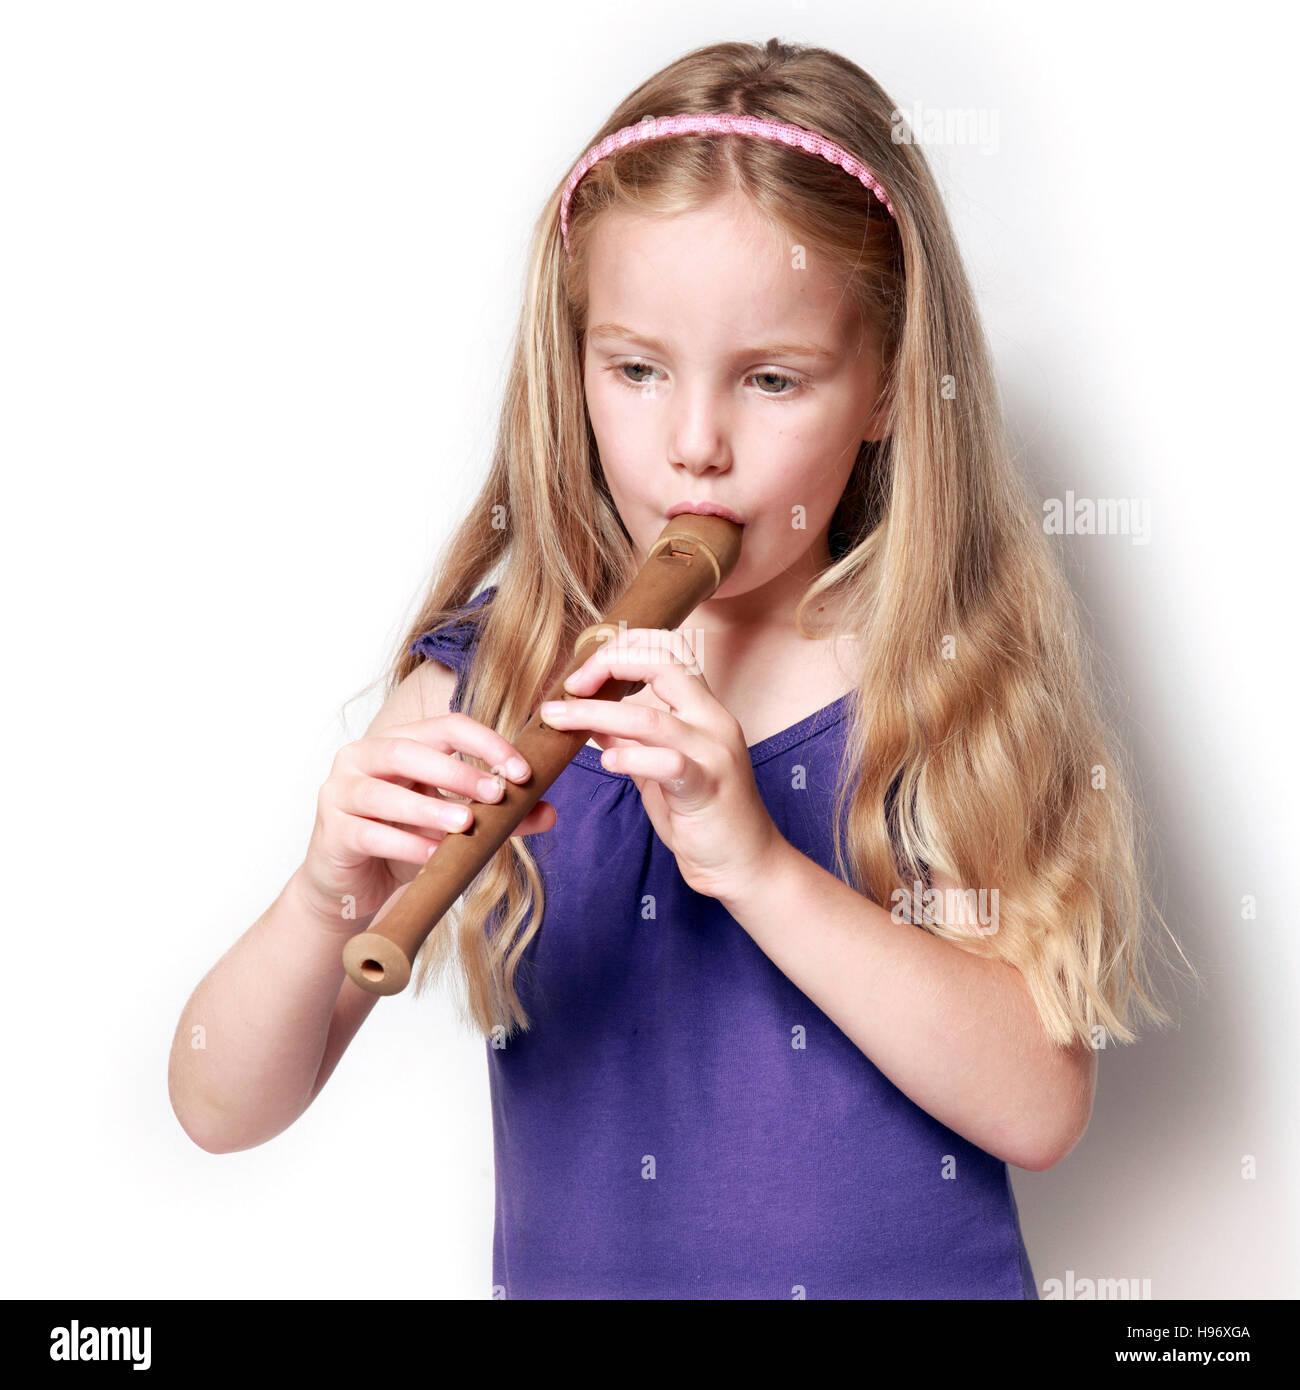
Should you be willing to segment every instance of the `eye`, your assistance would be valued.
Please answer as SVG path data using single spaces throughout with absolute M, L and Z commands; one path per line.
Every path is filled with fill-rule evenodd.
M 650 374 L 660 370 L 640 360 L 629 360 L 610 364 L 606 369 L 616 374 L 619 381 L 630 388 L 644 388 L 652 383 L 653 378 Z M 760 386 L 759 393 L 774 398 L 796 395 L 805 384 L 802 378 L 771 370 L 752 373 L 750 379 L 776 384 L 780 389 L 770 390 L 765 386 Z M 647 374 L 640 376 L 628 376 L 629 372 Z
M 623 374 L 629 369 L 635 371 L 639 370 L 649 373 L 657 370 L 648 364 L 638 361 L 630 361 L 615 364 L 610 368 L 620 374 L 620 379 L 630 386 L 643 387 L 649 383 L 651 377 L 629 377 Z
M 779 383 L 784 383 L 792 389 L 787 390 L 773 391 L 763 390 L 759 393 L 774 396 L 782 396 L 794 394 L 803 383 L 800 379 L 781 373 L 773 371 L 763 371 L 752 374 L 755 379 L 763 379 L 774 380 Z

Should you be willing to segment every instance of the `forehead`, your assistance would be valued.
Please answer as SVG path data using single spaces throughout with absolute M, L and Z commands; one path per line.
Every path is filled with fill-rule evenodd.
M 828 273 L 783 230 L 770 223 L 743 194 L 731 193 L 691 212 L 667 215 L 610 209 L 599 216 L 589 241 L 587 321 L 592 324 L 612 320 L 660 338 L 686 337 L 694 341 L 737 338 L 767 339 L 803 334 L 831 346 L 849 339 L 855 322 L 842 281 Z

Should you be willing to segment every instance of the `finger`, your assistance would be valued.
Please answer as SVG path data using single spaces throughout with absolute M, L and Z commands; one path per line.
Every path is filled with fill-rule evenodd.
M 383 858 L 391 863 L 411 866 L 410 872 L 401 871 L 396 875 L 402 883 L 409 883 L 447 837 L 441 834 L 428 838 L 399 827 L 348 817 L 347 821 L 355 821 L 355 830 L 345 835 L 345 843 L 358 861 L 367 858 Z M 543 833 L 553 828 L 558 821 L 554 804 L 542 800 L 535 805 L 510 834 L 518 836 Z M 362 844 L 373 846 L 369 850 L 361 848 Z
M 681 720 L 670 712 L 629 701 L 588 700 L 565 698 L 549 713 L 550 704 L 544 705 L 538 715 L 543 723 L 562 730 L 580 730 L 609 737 L 610 742 L 600 742 L 604 753 L 618 753 L 639 747 L 669 750 L 694 763 L 707 763 L 713 740 L 699 729 Z M 602 764 L 613 769 L 613 765 L 602 755 Z
M 367 859 L 383 859 L 393 863 L 413 865 L 417 870 L 431 858 L 446 836 L 438 832 L 431 838 L 408 829 L 356 816 L 345 815 L 342 842 L 343 848 L 350 861 L 361 862 Z M 511 833 L 515 835 L 542 833 L 553 828 L 557 821 L 556 809 L 552 804 L 543 800 L 538 802 Z M 415 877 L 413 872 L 406 880 Z
M 416 740 L 431 748 L 444 753 L 458 752 L 479 758 L 491 767 L 500 768 L 510 780 L 522 783 L 529 779 L 531 772 L 526 760 L 512 744 L 496 731 L 460 712 L 392 727 L 384 733 Z M 522 768 L 513 768 L 510 761 L 518 757 Z
M 554 827 L 557 822 L 557 812 L 553 804 L 544 800 L 539 800 L 511 831 L 511 835 L 527 835 L 544 832 Z M 439 842 L 448 834 L 456 832 L 438 830 L 424 833 Z M 418 833 L 418 827 L 398 825 L 398 829 L 407 829 Z
M 464 830 L 473 820 L 469 804 L 422 793 L 381 779 L 362 775 L 343 779 L 335 794 L 335 804 L 343 813 L 372 820 L 405 824 L 416 828 L 443 832 Z
M 665 723 L 661 728 L 652 717 L 666 713 L 642 703 L 566 696 L 562 703 L 566 710 L 553 710 L 553 702 L 545 702 L 539 713 L 541 720 L 558 728 L 591 730 L 641 739 L 647 734 L 653 734 L 649 741 L 656 742 L 672 739 L 688 753 L 694 752 L 685 744 L 695 730 L 705 730 L 720 737 L 730 716 L 698 678 L 690 675 L 680 663 L 633 656 L 602 655 L 595 673 L 606 672 L 608 678 L 644 682 L 668 709 L 667 713 L 683 726 L 678 730 Z
M 635 652 L 645 654 L 647 659 L 658 659 L 666 663 L 676 663 L 707 686 L 697 659 L 690 634 L 685 630 L 647 629 L 640 628 L 626 630 L 610 638 L 593 652 L 565 681 L 564 689 L 575 694 L 586 695 L 593 693 L 610 677 L 607 663 L 600 659 Z
M 704 787 L 705 781 L 703 769 L 676 749 L 630 745 L 625 747 L 607 749 L 602 753 L 601 762 L 608 770 L 627 775 L 639 781 L 654 781 L 668 796 L 688 799 Z
M 613 747 L 627 746 L 635 741 L 609 734 L 605 734 L 594 730 L 588 730 L 593 741 L 602 749 Z
M 343 825 L 342 846 L 351 862 L 359 863 L 367 859 L 382 859 L 395 862 L 423 865 L 436 848 L 439 840 L 381 822 L 345 814 Z
M 520 835 L 540 833 L 550 830 L 556 825 L 558 818 L 555 806 L 544 800 L 539 800 L 511 834 Z
M 669 637 L 679 639 L 680 635 L 649 631 L 643 635 L 650 641 L 644 645 L 630 634 L 626 640 L 613 641 L 590 658 L 577 688 L 570 691 L 573 695 L 593 694 L 610 679 L 642 682 L 676 714 L 688 722 L 704 726 L 717 723 L 716 714 L 722 709 L 701 675 L 695 674 L 683 659 L 685 653 L 663 640 Z
M 399 778 L 431 788 L 457 793 L 480 802 L 494 802 L 504 794 L 500 775 L 491 775 L 449 753 L 435 749 L 412 738 L 389 736 L 368 738 L 358 745 L 353 765 L 364 774 L 378 778 Z

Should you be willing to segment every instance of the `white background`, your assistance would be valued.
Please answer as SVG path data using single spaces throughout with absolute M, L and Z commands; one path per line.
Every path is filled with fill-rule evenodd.
M 1012 1170 L 1036 1278 L 1149 1278 L 1153 1297 L 1296 1297 L 1295 874 L 1295 307 L 1291 43 L 1273 29 L 1281 7 L 1124 4 L 520 4 L 46 3 L 0 11 L 0 438 L 4 467 L 7 972 L 4 1294 L 13 1297 L 490 1297 L 493 1164 L 484 1045 L 459 1029 L 448 997 L 381 1000 L 316 1104 L 283 1135 L 252 1151 L 213 1157 L 190 1143 L 170 1110 L 165 1079 L 172 1032 L 195 983 L 271 901 L 302 857 L 329 761 L 377 708 L 379 677 L 443 540 L 476 491 L 492 439 L 528 227 L 610 109 L 650 72 L 702 42 L 777 37 L 835 47 L 873 73 L 900 106 L 996 112 L 997 146 L 930 145 L 996 356 L 1011 426 L 1036 495 L 1148 498 L 1153 537 L 1064 537 L 1059 552 L 1112 663 L 1160 852 L 1164 911 L 1210 988 L 1177 996 L 1178 1029 L 1105 1054 L 1091 1131 L 1063 1164 L 1040 1174 Z M 369 1174 L 386 1184 L 391 1219 L 373 1224 Z

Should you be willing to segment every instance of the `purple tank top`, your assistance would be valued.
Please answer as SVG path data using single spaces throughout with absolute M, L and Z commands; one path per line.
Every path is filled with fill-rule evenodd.
M 1037 1299 L 1006 1163 L 967 1141 L 912 1102 L 778 969 L 716 900 L 690 890 L 648 819 L 631 778 L 602 768 L 598 749 L 585 745 L 544 795 L 558 811 L 553 830 L 527 837 L 547 889 L 544 919 L 522 960 L 516 983 L 532 1029 L 487 1050 L 495 1151 L 494 1297 L 541 1299 Z M 798 849 L 834 873 L 830 817 L 852 693 L 750 748 L 758 789 L 780 832 Z M 467 605 L 462 620 L 418 638 L 411 649 L 458 671 L 452 709 L 459 709 L 477 633 L 472 613 L 495 592 L 488 587 Z

